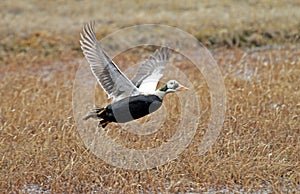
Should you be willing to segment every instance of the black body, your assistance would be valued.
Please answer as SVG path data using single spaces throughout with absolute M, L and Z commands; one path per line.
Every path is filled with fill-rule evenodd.
M 162 103 L 162 101 L 158 96 L 154 95 L 140 95 L 136 96 L 133 96 L 126 98 L 108 105 L 107 107 L 98 109 L 95 109 L 91 114 L 84 118 L 85 120 L 91 118 L 101 119 L 99 123 L 103 128 L 110 122 L 124 123 L 127 122 L 140 118 L 153 112 L 159 109 Z

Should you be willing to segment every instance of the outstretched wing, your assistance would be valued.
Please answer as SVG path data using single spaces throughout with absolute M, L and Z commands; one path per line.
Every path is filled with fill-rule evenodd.
M 107 55 L 101 47 L 96 38 L 94 31 L 94 22 L 91 22 L 83 26 L 83 32 L 79 35 L 81 35 L 81 39 L 80 44 L 81 44 L 81 48 L 85 57 L 90 65 L 92 72 L 96 78 L 99 83 L 105 91 L 109 98 L 113 98 L 113 101 L 117 101 L 123 98 L 133 95 L 139 94 L 139 90 L 118 68 L 115 64 Z
M 132 79 L 132 83 L 137 87 L 138 87 L 140 92 L 151 93 L 155 91 L 160 78 L 162 77 L 170 56 L 170 49 L 166 47 L 160 47 L 162 48 L 156 50 L 154 54 L 149 57 L 149 58 L 142 62 L 141 66 L 138 71 L 134 78 Z

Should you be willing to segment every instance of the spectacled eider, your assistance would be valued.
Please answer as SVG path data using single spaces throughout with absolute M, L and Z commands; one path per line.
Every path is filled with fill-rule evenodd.
M 137 73 L 131 81 L 122 73 L 113 61 L 109 58 L 100 45 L 97 40 L 94 31 L 94 21 L 84 25 L 80 42 L 82 51 L 90 66 L 93 74 L 101 86 L 107 94 L 108 98 L 112 98 L 112 103 L 103 108 L 97 108 L 84 118 L 84 120 L 91 118 L 100 119 L 99 125 L 104 128 L 109 122 L 125 123 L 140 118 L 157 110 L 161 107 L 164 96 L 168 93 L 185 90 L 188 89 L 175 80 L 170 80 L 162 87 L 156 90 L 159 79 L 163 76 L 164 70 L 168 62 L 170 54 L 170 49 L 166 47 L 162 47 L 158 50 L 146 60 L 142 64 Z

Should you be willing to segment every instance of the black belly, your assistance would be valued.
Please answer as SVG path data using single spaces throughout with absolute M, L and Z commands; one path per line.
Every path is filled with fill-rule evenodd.
M 107 121 L 114 122 L 123 123 L 137 119 L 149 114 L 159 109 L 162 103 L 161 99 L 155 95 L 139 95 L 137 96 L 132 96 L 121 100 L 111 104 L 106 107 L 104 112 L 100 115 L 100 117 Z

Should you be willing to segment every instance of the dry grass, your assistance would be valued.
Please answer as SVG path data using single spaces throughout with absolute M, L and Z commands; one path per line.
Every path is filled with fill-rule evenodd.
M 254 191 L 268 188 L 274 191 L 282 191 L 286 189 L 296 189 L 299 185 L 299 87 L 299 51 L 294 48 L 279 49 L 256 52 L 244 58 L 244 62 L 237 63 L 244 52 L 244 50 L 216 50 L 215 55 L 218 61 L 223 67 L 227 92 L 228 106 L 226 120 L 221 134 L 213 149 L 204 156 L 197 156 L 198 146 L 207 123 L 203 122 L 198 128 L 198 133 L 190 146 L 178 159 L 158 168 L 146 171 L 134 171 L 119 169 L 113 167 L 96 158 L 85 146 L 81 140 L 74 124 L 71 105 L 72 83 L 76 69 L 72 58 L 60 59 L 38 57 L 33 60 L 27 56 L 8 57 L 6 62 L 1 67 L 2 74 L 1 79 L 1 140 L 1 169 L 0 186 L 2 191 L 9 190 L 24 190 L 34 187 L 57 192 L 66 191 L 74 192 L 95 190 L 110 191 L 201 191 L 211 188 L 221 189 L 226 186 L 230 189 L 236 189 L 240 187 Z M 123 136 L 129 141 L 136 141 L 130 146 L 135 147 L 138 142 L 134 136 L 119 133 L 121 141 Z M 166 140 L 169 136 L 167 132 L 173 128 L 170 124 L 161 133 L 166 133 L 166 136 L 159 136 L 161 140 Z M 243 76 L 245 65 L 252 70 L 246 81 Z M 204 96 L 202 103 L 209 102 L 205 88 L 200 94 Z
M 110 19 L 103 16 L 109 12 L 96 12 L 92 2 L 81 1 L 69 12 L 64 13 L 68 9 L 63 6 L 58 9 L 57 16 L 52 15 L 45 9 L 38 10 L 38 14 L 44 13 L 47 17 L 43 18 L 36 17 L 31 24 L 18 22 L 18 13 L 27 14 L 40 4 L 10 3 L 4 0 L 0 9 L 9 8 L 5 18 L 16 17 L 10 24 L 6 23 L 7 29 L 0 28 L 8 37 L 1 38 L 0 95 L 0 192 L 19 191 L 35 192 L 48 191 L 57 193 L 66 192 L 86 192 L 99 191 L 132 193 L 143 192 L 173 192 L 236 191 L 299 192 L 300 178 L 300 121 L 299 86 L 300 74 L 299 47 L 291 44 L 254 51 L 238 48 L 220 48 L 213 50 L 213 54 L 221 68 L 225 81 L 227 92 L 227 109 L 225 122 L 220 135 L 212 150 L 199 158 L 198 153 L 198 145 L 207 126 L 208 113 L 203 115 L 203 121 L 199 124 L 196 135 L 189 147 L 175 160 L 151 170 L 135 171 L 115 168 L 99 159 L 90 152 L 83 143 L 77 131 L 72 112 L 72 86 L 77 66 L 82 57 L 78 49 L 78 33 L 83 22 L 99 14 L 97 21 L 105 23 L 107 29 L 100 32 L 105 34 L 121 26 L 147 22 L 166 22 L 175 26 L 184 23 L 183 28 L 192 32 L 206 31 L 210 32 L 214 26 L 230 29 L 233 25 L 239 30 L 252 23 L 255 31 L 261 31 L 259 25 L 266 21 L 280 21 L 273 24 L 268 23 L 261 29 L 277 29 L 284 34 L 283 28 L 297 30 L 299 12 L 294 11 L 300 6 L 293 1 L 286 3 L 276 2 L 271 4 L 267 1 L 257 6 L 250 1 L 226 1 L 222 3 L 213 3 L 205 2 L 205 9 L 200 4 L 195 9 L 191 2 L 185 5 L 166 2 L 158 10 L 166 10 L 159 15 L 150 19 L 149 15 L 158 13 L 157 9 L 151 8 L 152 3 L 142 4 L 132 4 L 132 9 L 123 11 L 131 13 L 143 6 L 147 6 L 151 9 L 137 13 L 132 20 L 119 20 L 122 15 L 121 10 Z M 140 143 L 150 141 L 149 137 L 142 139 L 125 132 L 119 132 L 119 141 L 130 147 L 148 146 Z M 157 145 L 173 134 L 172 125 L 167 125 L 155 138 L 159 138 Z M 209 107 L 208 89 L 205 85 L 198 91 L 203 107 Z M 236 12 L 240 16 L 226 22 L 221 11 L 234 2 L 234 7 L 228 7 L 229 15 Z M 254 16 L 249 18 L 243 15 L 246 8 L 242 4 L 251 4 L 259 10 L 251 12 Z M 120 62 L 125 64 L 127 60 L 139 60 L 133 53 L 129 58 L 117 58 Z M 258 9 L 267 9 L 274 6 L 274 11 L 265 15 Z M 178 21 L 172 20 L 173 12 L 183 14 Z M 184 22 L 191 14 L 199 14 L 189 23 Z M 91 13 L 83 13 L 81 5 L 90 7 Z M 45 19 L 49 18 L 49 25 L 41 27 Z M 55 9 L 56 4 L 49 2 L 49 9 Z M 198 13 L 199 10 L 207 11 L 205 17 Z M 61 25 L 51 31 L 59 19 Z M 200 28 L 195 20 L 200 20 L 204 25 Z M 15 39 L 9 34 L 22 33 Z M 62 22 L 63 13 L 67 15 L 66 21 Z M 177 98 L 170 96 L 168 103 Z M 122 6 L 111 5 L 118 9 Z M 64 28 L 67 24 L 70 24 L 70 28 Z M 36 25 L 29 29 L 28 25 Z M 204 84 L 199 77 L 199 83 Z M 214 17 L 214 13 L 221 14 Z M 294 18 L 288 15 L 294 14 Z M 111 136 L 117 135 L 111 132 Z

